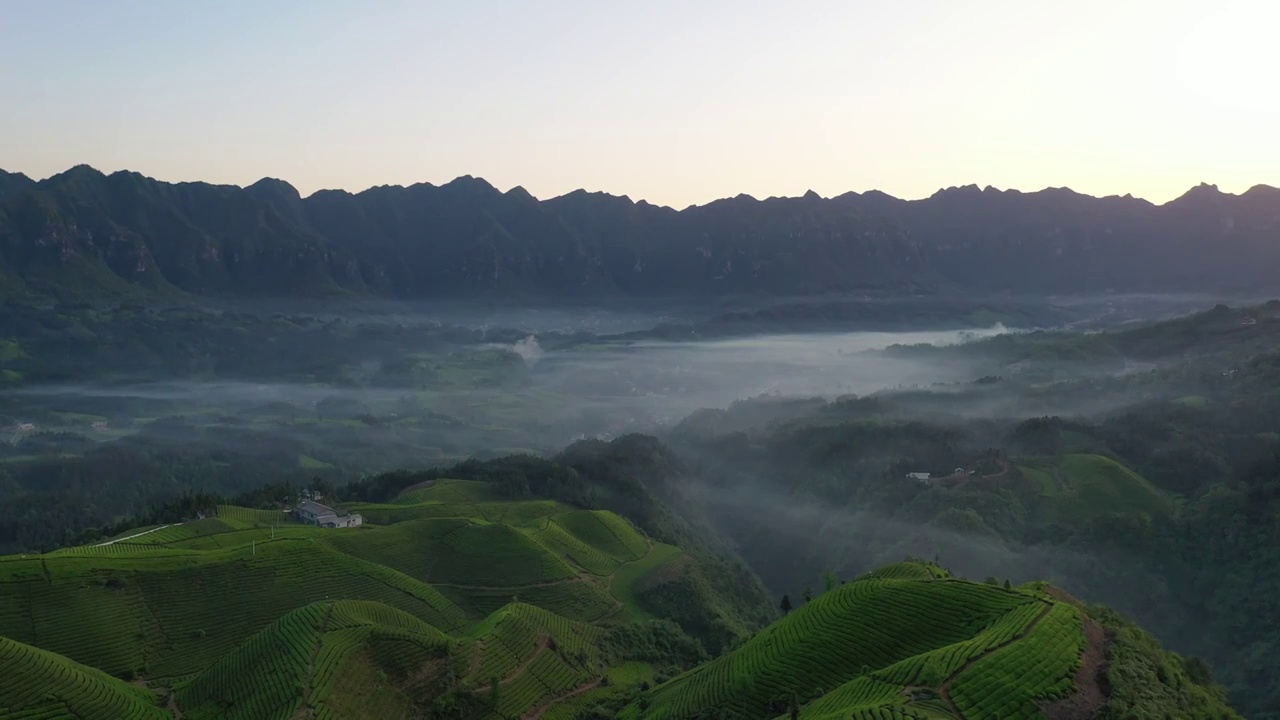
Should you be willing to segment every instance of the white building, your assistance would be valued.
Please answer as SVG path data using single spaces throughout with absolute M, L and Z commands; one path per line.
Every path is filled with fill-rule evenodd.
M 357 513 L 341 516 L 332 508 L 310 500 L 304 500 L 297 505 L 294 511 L 295 515 L 301 522 L 328 528 L 339 528 L 360 527 L 363 521 L 362 516 Z

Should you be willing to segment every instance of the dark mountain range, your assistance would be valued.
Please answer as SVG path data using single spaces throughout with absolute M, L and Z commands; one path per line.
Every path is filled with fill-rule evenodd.
M 22 293 L 88 297 L 139 291 L 279 296 L 353 293 L 402 298 L 512 294 L 541 296 L 803 294 L 845 291 L 888 293 L 947 291 L 1033 292 L 1236 289 L 1271 282 L 1280 256 L 1280 190 L 1262 185 L 1236 196 L 1203 184 L 1163 206 L 1127 197 L 1094 198 L 1060 188 L 1028 193 L 970 186 L 943 190 L 924 200 L 904 201 L 879 192 L 758 200 L 744 195 L 678 211 L 623 197 L 580 191 L 540 202 L 520 187 L 503 193 L 481 179 L 464 176 L 444 185 L 381 186 L 357 194 L 328 190 L 303 198 L 286 182 L 267 178 L 246 188 L 195 183 L 166 184 L 129 171 L 107 175 L 82 165 L 43 181 L 0 171 L 0 277 L 6 296 Z

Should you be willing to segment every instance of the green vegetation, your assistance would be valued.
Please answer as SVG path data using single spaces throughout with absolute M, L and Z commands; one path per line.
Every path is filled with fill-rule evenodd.
M 609 697 L 653 679 L 652 663 L 676 673 L 707 657 L 700 643 L 675 624 L 628 624 L 649 615 L 633 588 L 664 583 L 653 574 L 683 555 L 676 547 L 652 543 L 630 523 L 608 511 L 587 511 L 544 500 L 496 502 L 492 486 L 474 481 L 442 480 L 417 493 L 428 499 L 385 506 L 407 515 L 400 522 L 339 531 L 297 524 L 278 511 L 219 505 L 216 517 L 134 529 L 104 545 L 69 548 L 45 555 L 0 557 L 0 635 L 5 653 L 34 658 L 20 677 L 40 677 L 45 657 L 69 668 L 83 662 L 87 678 L 67 681 L 77 687 L 93 680 L 130 691 L 93 691 L 93 702 L 132 703 L 153 713 L 120 716 L 163 717 L 156 696 L 114 678 L 144 678 L 147 686 L 170 692 L 186 718 L 287 718 L 304 711 L 319 717 L 405 717 L 425 707 L 430 717 L 483 716 L 515 718 L 593 682 Z M 24 713 L 34 699 L 8 687 L 0 706 Z M 76 696 L 42 692 L 34 700 L 76 707 Z M 442 516 L 447 506 L 460 514 Z
M 1086 645 L 1082 613 L 1038 584 L 1017 589 L 955 579 L 936 564 L 909 559 L 848 583 L 829 580 L 827 591 L 754 635 L 731 644 L 714 629 L 724 610 L 686 607 L 715 596 L 696 559 L 679 548 L 647 539 L 635 526 L 609 511 L 589 511 L 540 500 L 499 502 L 472 481 L 438 480 L 429 489 L 436 498 L 458 495 L 473 502 L 446 504 L 437 499 L 385 506 L 426 516 L 341 531 L 281 522 L 278 512 L 219 505 L 217 517 L 142 529 L 109 545 L 65 550 L 42 556 L 0 558 L 0 655 L 18 666 L 17 683 L 0 683 L 0 712 L 162 718 L 174 707 L 190 718 L 470 718 L 514 720 L 521 717 L 774 718 L 795 698 L 802 718 L 1040 718 L 1040 703 L 1071 695 Z M 1176 664 L 1136 628 L 1121 628 L 1123 643 L 1111 648 L 1117 668 L 1155 668 L 1204 711 L 1222 713 L 1221 696 L 1193 666 Z M 733 648 L 711 660 L 698 633 Z M 1117 702 L 1131 702 L 1126 677 L 1116 673 Z M 439 515 L 445 506 L 481 514 Z M 116 678 L 140 678 L 148 690 Z
M 1173 511 L 1173 505 L 1166 496 L 1143 477 L 1113 459 L 1097 455 L 1067 454 L 1052 459 L 1022 458 L 1019 467 L 1031 477 L 1044 494 L 1043 503 L 1050 521 L 1082 523 L 1102 514 L 1115 513 L 1145 514 L 1153 516 L 1166 515 Z
M 158 699 L 155 693 L 110 676 L 94 668 L 79 664 L 53 653 L 0 637 L 0 718 L 7 720 L 26 720 L 64 718 L 118 718 L 122 720 L 157 720 L 171 717 L 158 707 Z
M 1107 680 L 1112 689 L 1109 705 L 1114 717 L 1133 718 L 1141 720 L 1170 717 L 1187 718 L 1191 720 L 1210 720 L 1223 717 L 1225 694 L 1221 689 L 1210 684 L 1212 679 L 1204 662 L 1193 658 L 1189 659 L 1164 651 L 1154 637 L 1114 611 L 1101 607 L 1089 609 L 1089 614 L 1105 627 L 1112 641 L 1108 653 Z
M 974 635 L 1022 605 L 1040 603 L 1035 597 L 960 581 L 935 580 L 926 569 L 923 579 L 861 579 L 823 594 L 766 629 L 735 650 L 667 683 L 654 692 L 644 713 L 634 707 L 628 717 L 676 718 L 695 717 L 711 709 L 727 710 L 739 717 L 769 717 L 793 692 L 803 700 L 812 700 L 859 677 L 887 670 L 908 659 L 952 645 L 969 642 Z
M 1102 717 L 1230 717 L 1214 674 L 1254 720 L 1280 719 L 1275 520 L 1280 509 L 1280 312 L 1271 304 L 1106 333 L 1030 333 L 950 348 L 896 348 L 886 354 L 943 360 L 976 378 L 937 387 L 902 388 L 868 397 L 755 399 L 696 414 L 658 439 L 635 435 L 558 445 L 603 420 L 574 414 L 517 356 L 478 331 L 358 326 L 300 317 L 197 317 L 186 309 L 21 307 L 1 322 L 0 383 L 153 378 L 155 374 L 293 383 L 286 401 L 267 384 L 237 389 L 252 399 L 233 409 L 180 397 L 100 398 L 7 391 L 0 447 L 0 547 L 14 555 L 0 558 L 0 636 L 62 664 L 21 660 L 25 681 L 0 695 L 0 715 L 95 715 L 80 699 L 194 717 L 326 717 L 779 718 L 795 714 L 808 718 L 1049 718 L 1070 703 L 1088 703 Z M 366 520 L 364 528 L 335 531 L 297 524 L 285 511 L 305 487 Z M 1172 655 L 1118 614 L 1069 601 L 1039 577 L 1134 616 L 1184 656 Z M 480 435 L 485 448 L 529 448 L 518 455 L 411 472 L 384 469 L 446 465 L 475 453 Z M 30 683 L 54 687 L 48 697 L 29 693 Z
M 288 613 L 188 681 L 180 683 L 176 692 L 187 718 L 259 718 L 291 715 L 304 705 L 320 716 L 348 717 L 327 707 L 342 677 L 353 669 L 348 666 L 373 661 L 389 665 L 397 663 L 408 670 L 439 657 L 447 657 L 460 645 L 435 628 L 410 615 L 377 602 L 341 601 L 310 604 Z M 403 695 L 390 704 L 404 714 L 411 704 Z M 392 683 L 383 681 L 380 693 L 400 695 Z M 381 651 L 370 657 L 367 653 L 372 646 L 394 648 L 394 652 Z

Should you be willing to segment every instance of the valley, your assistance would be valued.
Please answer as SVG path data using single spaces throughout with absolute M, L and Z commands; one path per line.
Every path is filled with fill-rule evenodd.
M 1280 720 L 1280 96 L 1275 87 L 1277 3 L 1074 2 L 564 2 L 0 0 L 0 662 L 0 720 Z
M 830 717 L 1075 719 L 1141 702 L 1206 718 L 1224 717 L 1227 697 L 1267 719 L 1269 665 L 1254 660 L 1275 638 L 1248 632 L 1268 590 L 1266 522 L 1274 464 L 1272 365 L 1280 346 L 1274 303 L 1224 307 L 1155 322 L 1128 322 L 1046 302 L 1038 315 L 1076 316 L 1102 330 L 967 327 L 760 333 L 765 315 L 740 334 L 716 322 L 673 337 L 669 317 L 651 316 L 651 330 L 561 310 L 551 327 L 518 315 L 484 325 L 453 325 L 428 315 L 276 315 L 118 307 L 75 315 L 89 336 L 65 332 L 66 313 L 32 308 L 9 342 L 4 410 L 12 432 L 0 452 L 0 484 L 6 491 L 0 633 L 34 682 L 52 672 L 79 679 L 48 697 L 11 694 L 0 706 L 47 713 L 136 712 L 138 717 L 729 718 Z M 363 520 L 358 529 L 299 525 L 287 511 L 305 492 Z M 1033 657 L 1045 666 L 1021 685 L 990 684 Z M 1236 535 L 1214 534 L 1226 522 L 1241 523 Z

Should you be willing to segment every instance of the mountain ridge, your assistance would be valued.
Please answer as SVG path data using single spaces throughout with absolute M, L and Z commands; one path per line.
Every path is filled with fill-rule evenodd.
M 1047 186 L 1038 190 L 1026 190 L 971 183 L 941 187 L 928 196 L 905 198 L 874 188 L 861 191 L 849 190 L 827 197 L 810 188 L 800 195 L 775 195 L 762 200 L 746 192 L 680 207 L 652 202 L 646 198 L 634 199 L 628 194 L 618 194 L 581 187 L 556 195 L 537 197 L 521 185 L 515 185 L 503 192 L 484 178 L 465 173 L 439 185 L 426 180 L 408 184 L 382 184 L 355 191 L 344 188 L 318 188 L 305 196 L 286 179 L 267 175 L 249 184 L 219 183 L 204 181 L 165 181 L 134 170 L 102 171 L 87 163 L 81 163 L 42 179 L 35 179 L 21 172 L 0 169 L 0 182 L 11 179 L 31 184 L 45 183 L 73 171 L 88 171 L 107 178 L 117 175 L 134 175 L 149 181 L 171 185 L 205 185 L 246 190 L 264 183 L 285 185 L 302 200 L 324 193 L 359 195 L 381 188 L 409 188 L 416 187 L 441 188 L 459 181 L 478 181 L 505 195 L 513 193 L 529 195 L 539 202 L 553 201 L 573 195 L 614 198 L 638 205 L 642 204 L 682 212 L 727 200 L 742 198 L 758 201 L 814 198 L 828 200 L 850 197 L 878 196 L 902 203 L 921 203 L 947 192 L 976 190 L 980 193 L 1027 195 L 1058 193 L 1094 200 L 1117 199 L 1139 201 L 1155 207 L 1163 207 L 1176 202 L 1199 190 L 1208 190 L 1221 195 L 1238 198 L 1257 193 L 1280 193 L 1280 187 L 1258 182 L 1239 194 L 1221 190 L 1218 184 L 1202 181 L 1178 196 L 1162 202 L 1156 202 L 1130 193 L 1099 195 L 1078 191 L 1068 186 Z
M 1268 283 L 1280 251 L 1280 190 L 1260 184 L 1237 196 L 1205 183 L 1162 205 L 1126 196 L 1091 197 L 1063 187 L 1026 192 L 971 185 L 941 189 L 927 198 L 906 201 L 876 190 L 824 198 L 811 190 L 799 197 L 755 198 L 744 194 L 678 210 L 629 197 L 579 190 L 541 201 L 519 186 L 503 192 L 484 179 L 465 175 L 443 184 L 380 185 L 361 191 L 321 190 L 304 197 L 287 181 L 266 177 L 246 187 L 195 182 L 167 183 L 128 170 L 104 174 L 85 164 L 42 180 L 0 172 L 0 275 L 18 277 L 22 285 L 8 294 L 99 297 L 128 291 L 188 293 L 193 295 L 451 297 L 504 295 L 558 297 L 634 296 L 811 295 L 852 291 L 891 294 L 993 292 L 1043 293 L 1118 290 L 1227 289 Z

